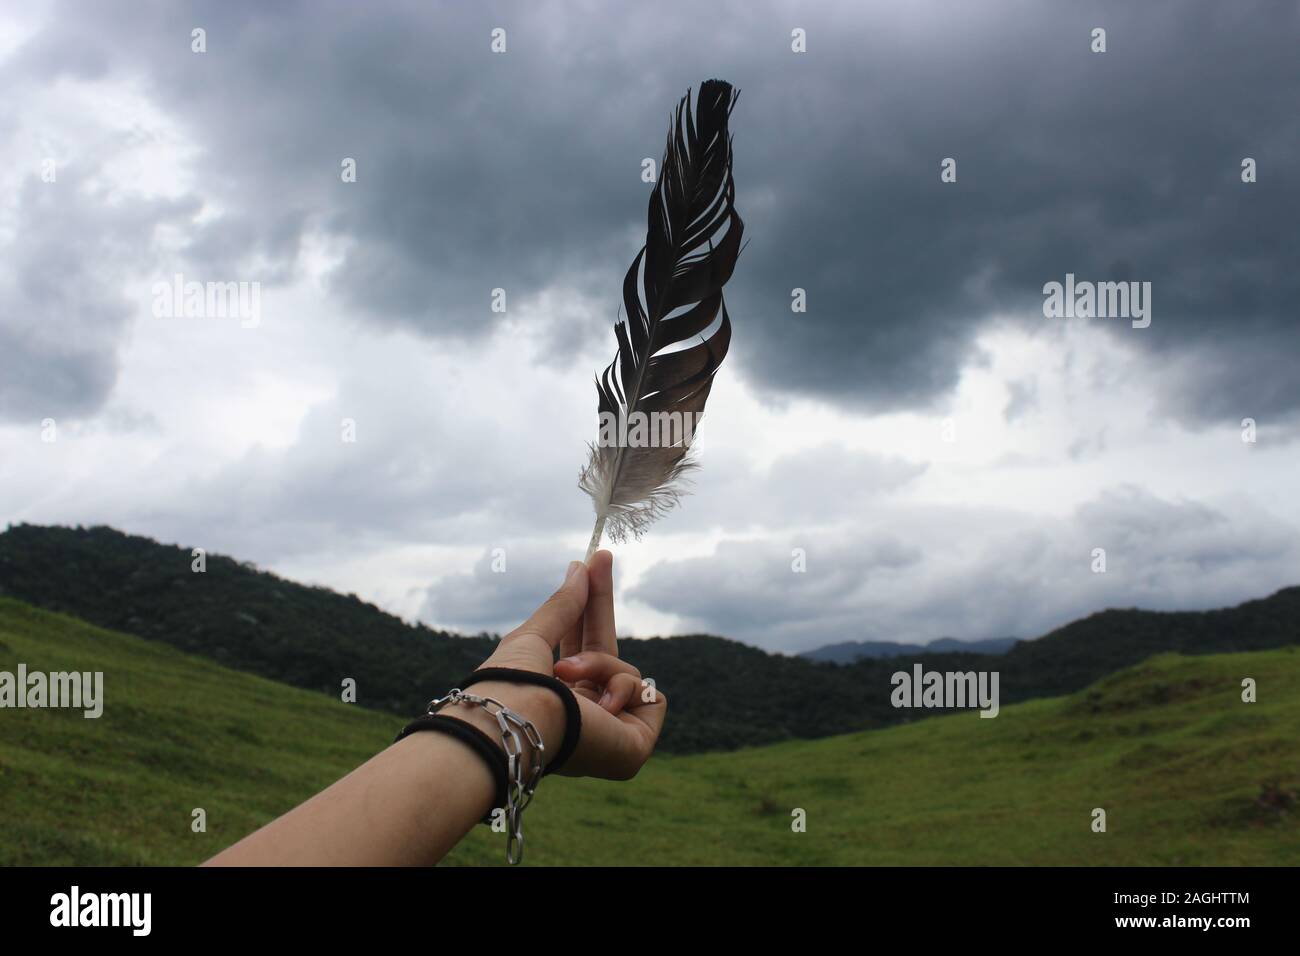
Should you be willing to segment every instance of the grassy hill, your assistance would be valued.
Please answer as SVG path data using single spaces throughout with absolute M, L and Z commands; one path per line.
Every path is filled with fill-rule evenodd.
M 0 534 L 0 595 L 176 647 L 234 668 L 336 698 L 343 677 L 356 679 L 360 705 L 404 717 L 477 666 L 494 644 L 489 636 L 462 637 L 408 624 L 353 596 L 296 584 L 227 557 L 209 554 L 205 574 L 192 573 L 190 551 L 107 528 L 70 528 L 17 525 Z M 901 723 L 908 715 L 889 706 L 890 676 L 917 660 L 932 670 L 988 669 L 990 657 L 969 653 L 935 653 L 883 660 L 866 659 L 842 666 L 775 654 L 718 637 L 695 635 L 663 640 L 619 640 L 621 654 L 658 682 L 672 697 L 675 716 L 659 745 L 662 752 L 685 753 L 721 750 L 791 739 L 808 739 Z M 1300 586 L 1234 608 L 1204 612 L 1103 611 L 1033 641 L 1021 641 L 997 659 L 1003 703 L 1067 694 L 1158 653 L 1205 654 L 1257 650 L 1300 644 Z M 793 688 L 817 688 L 795 708 L 771 707 Z
M 631 784 L 548 778 L 527 818 L 530 864 L 1300 864 L 1300 825 L 1294 792 L 1300 784 L 1300 648 L 1255 653 L 1189 657 L 1161 655 L 1070 696 L 1009 706 L 993 721 L 966 712 L 876 731 L 713 754 L 656 756 Z M 71 618 L 0 598 L 0 670 L 103 670 L 106 706 L 98 721 L 59 710 L 0 710 L 0 864 L 189 864 L 198 862 L 316 791 L 388 744 L 401 720 L 224 667 L 154 641 L 102 630 Z M 450 863 L 500 863 L 502 838 L 481 827 L 453 853 Z M 1239 685 L 1245 675 L 1258 681 L 1260 702 L 1241 704 Z M 1090 810 L 1100 805 L 1109 813 L 1107 834 L 1089 832 Z M 790 832 L 791 809 L 807 811 L 807 833 Z M 208 832 L 191 833 L 191 810 L 206 809 Z

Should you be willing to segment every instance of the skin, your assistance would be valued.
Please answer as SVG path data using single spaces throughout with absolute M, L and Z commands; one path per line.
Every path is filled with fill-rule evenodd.
M 487 814 L 495 795 L 491 774 L 479 755 L 457 739 L 441 733 L 419 732 L 402 739 L 307 801 L 207 861 L 204 866 L 378 866 L 435 864 Z M 630 780 L 652 754 L 666 715 L 667 697 L 642 682 L 639 670 L 618 658 L 613 604 L 612 553 L 600 550 L 588 566 L 573 561 L 562 585 L 525 623 L 505 637 L 482 666 L 514 668 L 555 676 L 573 688 L 581 710 L 582 730 L 578 745 L 561 774 Z M 488 681 L 472 686 L 471 693 L 494 698 L 532 722 L 540 733 L 548 754 L 553 757 L 565 735 L 564 705 L 553 691 L 526 685 Z M 440 713 L 474 724 L 496 742 L 500 739 L 495 720 L 479 707 L 463 704 L 445 707 Z M 545 782 L 538 789 L 537 799 L 545 799 Z

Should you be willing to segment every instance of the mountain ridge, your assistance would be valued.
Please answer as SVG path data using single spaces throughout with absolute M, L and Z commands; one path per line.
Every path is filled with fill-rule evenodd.
M 946 637 L 932 640 L 925 644 L 897 643 L 882 641 L 852 641 L 840 642 L 801 652 L 798 656 L 814 661 L 836 663 L 851 663 L 861 658 L 884 658 L 933 653 L 971 653 L 997 655 L 1005 653 L 1020 639 L 1011 637 L 964 641 Z
M 495 637 L 455 635 L 407 623 L 356 597 L 295 583 L 227 557 L 208 553 L 206 573 L 192 573 L 190 551 L 105 527 L 75 528 L 18 524 L 0 533 L 0 593 L 45 609 L 64 612 L 98 626 L 162 642 L 237 669 L 338 698 L 343 679 L 354 679 L 360 706 L 407 717 L 477 667 L 497 643 Z M 1074 692 L 1108 674 L 1160 653 L 1202 654 L 1271 649 L 1300 642 L 1300 586 L 1228 609 L 1200 612 L 1102 611 L 1014 647 L 996 658 L 964 651 L 832 664 L 780 655 L 712 635 L 619 640 L 620 653 L 669 694 L 677 720 L 669 720 L 659 748 L 672 753 L 723 750 L 782 740 L 817 738 L 911 721 L 916 715 L 890 705 L 891 675 L 915 662 L 936 671 L 980 670 L 996 659 L 1003 704 Z

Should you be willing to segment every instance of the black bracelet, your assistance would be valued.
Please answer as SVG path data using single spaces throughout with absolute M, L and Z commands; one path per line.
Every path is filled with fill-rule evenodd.
M 425 714 L 410 722 L 395 738 L 394 744 L 412 733 L 428 730 L 445 733 L 458 739 L 476 751 L 487 763 L 494 779 L 496 794 L 495 801 L 482 822 L 490 825 L 494 809 L 507 807 L 508 771 L 504 749 L 476 727 L 464 721 L 441 715 Z
M 456 686 L 464 689 L 478 682 L 493 680 L 534 685 L 550 689 L 559 695 L 564 707 L 566 718 L 564 739 L 554 757 L 547 763 L 543 776 L 548 775 L 559 770 L 575 750 L 581 734 L 581 716 L 577 698 L 568 686 L 556 678 L 530 671 L 505 668 L 483 668 L 476 671 Z

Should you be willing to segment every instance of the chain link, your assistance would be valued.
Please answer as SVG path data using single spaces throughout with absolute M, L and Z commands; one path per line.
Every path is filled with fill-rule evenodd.
M 540 734 L 532 723 L 494 698 L 478 696 L 453 687 L 444 697 L 431 700 L 426 709 L 431 716 L 448 704 L 469 704 L 482 707 L 496 719 L 507 759 L 508 776 L 506 813 L 508 830 L 507 861 L 512 865 L 521 862 L 523 849 L 522 814 L 531 802 L 544 768 L 545 747 Z M 532 751 L 526 781 L 521 775 L 523 748 L 520 738 L 520 730 Z

